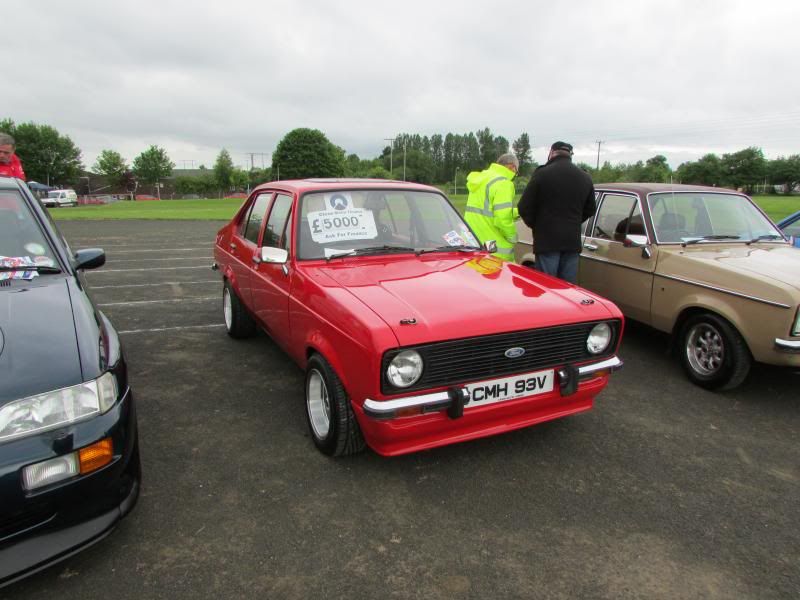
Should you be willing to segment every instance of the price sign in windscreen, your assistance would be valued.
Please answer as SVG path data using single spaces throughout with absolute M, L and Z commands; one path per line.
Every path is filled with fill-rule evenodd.
M 335 192 L 325 195 L 326 210 L 309 212 L 307 216 L 308 223 L 313 241 L 322 244 L 339 241 L 366 239 L 375 239 L 378 235 L 373 211 L 353 206 L 352 199 L 348 193 Z

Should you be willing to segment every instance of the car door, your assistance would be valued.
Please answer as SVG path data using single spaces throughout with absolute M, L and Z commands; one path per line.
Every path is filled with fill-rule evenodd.
M 257 193 L 252 199 L 250 208 L 232 234 L 228 250 L 233 258 L 231 264 L 234 275 L 233 285 L 239 297 L 249 309 L 253 307 L 251 288 L 252 277 L 251 273 L 256 265 L 253 259 L 256 257 L 258 242 L 262 227 L 274 193 L 270 191 Z
M 252 283 L 253 307 L 255 314 L 272 338 L 284 347 L 288 346 L 289 338 L 289 321 L 288 317 L 289 297 L 293 272 L 293 256 L 284 264 L 258 262 L 254 264 Z M 260 247 L 268 247 L 281 248 L 291 252 L 293 197 L 279 192 L 273 202 L 264 229 Z
M 600 200 L 596 216 L 585 238 L 579 262 L 578 284 L 595 292 L 616 303 L 626 316 L 647 323 L 650 319 L 652 292 L 656 259 L 656 247 L 652 245 L 645 227 L 639 198 L 634 194 L 615 192 L 604 192 Z M 648 243 L 643 246 L 632 246 L 625 241 L 628 235 L 643 236 L 639 239 Z

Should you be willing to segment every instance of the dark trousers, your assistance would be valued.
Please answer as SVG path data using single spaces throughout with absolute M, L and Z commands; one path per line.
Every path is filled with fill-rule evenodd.
M 575 252 L 547 252 L 535 254 L 535 269 L 545 273 L 562 279 L 574 284 L 577 283 L 577 273 L 579 253 Z

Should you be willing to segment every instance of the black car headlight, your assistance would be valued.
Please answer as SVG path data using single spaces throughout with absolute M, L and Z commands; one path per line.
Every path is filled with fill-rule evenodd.
M 798 309 L 792 329 L 791 334 L 793 336 L 800 336 L 800 307 L 798 307 Z
M 0 443 L 54 429 L 106 413 L 114 404 L 118 397 L 118 388 L 116 378 L 111 372 L 107 372 L 97 379 L 69 387 L 17 400 L 0 408 Z
M 599 323 L 593 327 L 587 338 L 586 345 L 588 352 L 594 355 L 601 354 L 607 349 L 613 338 L 613 333 L 609 323 Z
M 413 350 L 405 350 L 393 357 L 386 370 L 386 376 L 388 381 L 396 387 L 403 388 L 411 386 L 418 381 L 422 374 L 423 370 L 423 360 L 419 353 Z

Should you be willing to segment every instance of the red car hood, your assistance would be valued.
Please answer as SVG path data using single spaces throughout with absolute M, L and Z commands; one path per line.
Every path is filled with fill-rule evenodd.
M 391 327 L 402 346 L 455 338 L 462 338 L 616 317 L 620 314 L 613 304 L 585 290 L 512 263 L 505 263 L 484 254 L 470 257 L 393 257 L 389 259 L 360 260 L 355 264 L 345 259 L 338 264 L 323 266 L 320 270 L 363 302 Z M 401 320 L 416 319 L 414 325 L 401 325 Z M 589 299 L 594 303 L 580 304 Z

